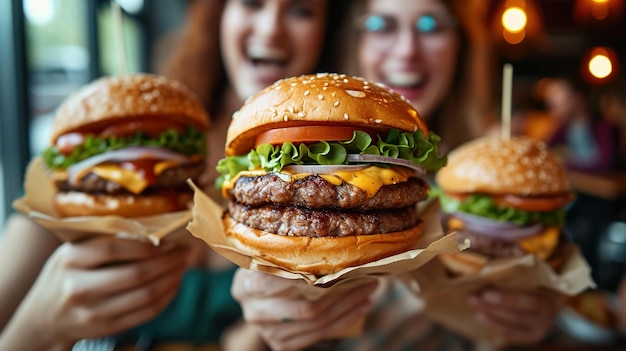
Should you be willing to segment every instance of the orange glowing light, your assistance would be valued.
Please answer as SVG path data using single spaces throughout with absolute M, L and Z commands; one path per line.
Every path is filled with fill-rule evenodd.
M 505 10 L 502 15 L 502 24 L 505 30 L 512 33 L 517 33 L 522 31 L 526 27 L 527 21 L 527 16 L 525 11 L 521 7 L 513 6 L 515 7 L 510 7 Z
M 613 69 L 613 65 L 609 57 L 601 53 L 598 53 L 592 57 L 589 61 L 588 66 L 589 72 L 595 77 L 599 79 L 603 79 L 607 77 L 612 73 Z

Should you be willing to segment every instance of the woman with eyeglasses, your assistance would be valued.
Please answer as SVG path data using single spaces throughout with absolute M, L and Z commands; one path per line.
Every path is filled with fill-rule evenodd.
M 355 2 L 353 21 L 349 30 L 355 38 L 345 40 L 345 51 L 352 54 L 348 64 L 356 62 L 356 68 L 349 72 L 386 84 L 409 99 L 434 131 L 441 136 L 448 149 L 482 135 L 494 124 L 490 75 L 493 67 L 489 53 L 489 44 L 484 27 L 488 2 L 473 0 L 368 0 Z M 275 350 L 299 350 L 315 344 L 314 350 L 465 350 L 476 346 L 439 326 L 421 314 L 423 304 L 404 283 L 389 277 L 380 278 L 377 285 L 362 288 L 371 296 L 368 300 L 360 300 L 351 295 L 335 296 L 317 301 L 308 301 L 298 296 L 278 297 L 272 292 L 282 291 L 297 283 L 262 273 L 240 270 L 236 274 L 232 289 L 234 297 L 241 303 L 246 321 L 257 327 L 264 340 Z M 501 334 L 512 345 L 526 345 L 540 342 L 551 329 L 559 304 L 552 298 L 539 294 L 488 288 L 470 297 L 468 303 L 476 308 L 476 323 L 481 323 Z M 333 333 L 354 323 L 365 315 L 366 319 L 362 336 L 333 340 Z M 326 327 L 333 321 L 336 306 L 351 306 L 334 329 Z

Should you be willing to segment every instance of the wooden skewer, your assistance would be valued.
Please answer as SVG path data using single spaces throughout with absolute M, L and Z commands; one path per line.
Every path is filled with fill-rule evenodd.
M 502 99 L 501 114 L 502 124 L 501 128 L 502 138 L 506 140 L 509 140 L 511 136 L 511 116 L 512 94 L 512 87 L 513 67 L 510 63 L 506 63 L 503 67 L 502 90 Z

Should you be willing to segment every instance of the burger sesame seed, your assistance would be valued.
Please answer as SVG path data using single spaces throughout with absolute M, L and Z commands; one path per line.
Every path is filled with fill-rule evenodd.
M 349 83 L 349 80 L 346 78 L 347 79 L 343 79 L 344 84 L 345 83 Z
M 324 84 L 325 87 L 328 87 L 329 85 L 328 81 L 327 83 L 326 81 Z
M 347 120 L 349 119 L 349 117 L 347 113 L 344 113 L 344 119 Z
M 291 83 L 290 86 L 292 87 L 296 87 L 297 85 L 297 83 L 293 82 L 295 83 Z
M 369 85 L 364 85 L 363 88 L 364 90 L 368 90 L 371 89 Z
M 319 100 L 323 100 L 324 99 L 323 95 L 319 94 L 318 97 Z
M 288 110 L 290 113 L 294 113 L 294 109 L 291 105 L 288 109 Z
M 339 101 L 335 101 L 333 105 L 335 107 L 339 106 L 340 102 Z
M 283 117 L 283 119 L 284 121 L 288 121 L 288 116 L 285 114 Z
M 305 91 L 304 92 L 304 96 L 307 96 L 311 93 L 309 92 L 311 91 L 307 90 Z
M 297 113 L 297 115 L 299 118 L 303 118 L 307 115 L 302 111 L 301 111 Z
M 383 122 L 382 121 L 381 119 L 375 119 L 375 123 L 379 124 Z
M 346 90 L 346 93 L 351 96 L 358 98 L 363 98 L 367 95 L 362 91 L 350 90 Z
M 321 89 L 325 91 L 329 88 L 325 86 Z

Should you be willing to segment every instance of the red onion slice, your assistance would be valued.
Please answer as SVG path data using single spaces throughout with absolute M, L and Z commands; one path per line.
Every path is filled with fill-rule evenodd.
M 369 167 L 369 165 L 291 165 L 283 167 L 283 169 L 291 173 L 295 174 L 299 173 L 310 174 L 330 174 L 338 172 L 347 171 L 358 171 Z
M 454 213 L 452 216 L 462 220 L 466 228 L 473 233 L 507 241 L 514 241 L 529 237 L 538 233 L 543 229 L 543 225 L 539 223 L 527 226 L 522 226 L 509 222 L 500 221 L 480 216 L 459 211 Z
M 86 159 L 68 167 L 68 179 L 70 183 L 75 185 L 77 180 L 76 176 L 81 173 L 84 169 L 96 166 L 105 162 L 116 161 L 127 161 L 141 159 L 154 159 L 172 161 L 176 161 L 182 163 L 187 163 L 190 159 L 185 155 L 161 148 L 153 147 L 132 146 L 126 148 L 105 152 Z
M 408 160 L 404 159 L 370 154 L 347 154 L 347 162 L 366 162 L 371 163 L 371 162 L 397 165 L 406 167 L 414 170 L 420 175 L 426 174 L 425 168 L 418 165 Z

